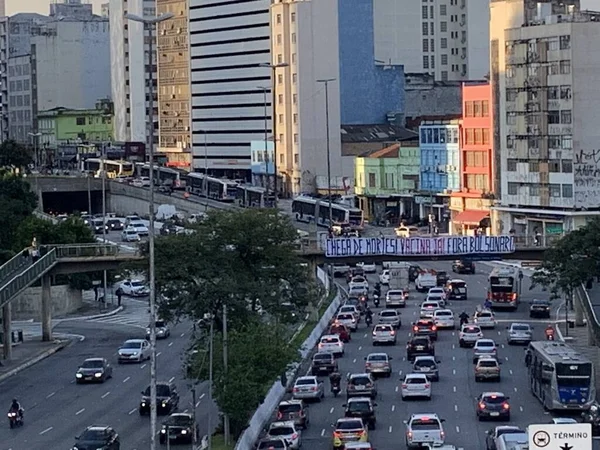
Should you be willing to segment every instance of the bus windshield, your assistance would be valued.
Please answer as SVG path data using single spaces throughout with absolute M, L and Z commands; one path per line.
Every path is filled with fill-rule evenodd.
M 490 289 L 494 292 L 503 292 L 507 293 L 514 292 L 514 281 L 513 277 L 490 277 Z
M 358 226 L 362 226 L 363 224 L 363 215 L 362 211 L 358 211 L 356 212 L 352 211 L 350 212 L 349 213 L 349 223 L 352 225 Z

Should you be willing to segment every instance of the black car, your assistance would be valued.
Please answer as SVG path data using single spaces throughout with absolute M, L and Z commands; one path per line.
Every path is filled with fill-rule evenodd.
M 449 280 L 449 277 L 446 271 L 440 271 L 436 272 L 436 283 L 438 287 L 444 287 Z
M 435 349 L 434 344 L 432 340 L 429 336 L 414 336 L 407 344 L 406 348 L 407 352 L 407 360 L 412 361 L 416 356 L 425 355 L 435 356 Z
M 121 220 L 114 218 L 106 220 L 106 223 L 110 230 L 114 231 L 118 231 L 123 230 L 124 226 L 123 222 L 121 222 Z
M 448 296 L 448 300 L 467 300 L 468 298 L 467 283 L 461 280 L 450 280 L 447 285 Z
M 168 222 L 163 224 L 160 230 L 160 235 L 164 236 L 167 235 L 172 235 L 177 234 L 178 229 L 176 225 L 172 222 Z
M 529 318 L 550 318 L 551 314 L 550 309 L 551 305 L 549 301 L 545 300 L 538 300 L 536 299 L 531 302 L 529 313 Z
M 421 270 L 420 266 L 416 265 L 412 265 L 410 266 L 409 267 L 409 280 L 410 282 L 414 282 L 417 278 Z
M 157 414 L 168 414 L 177 409 L 179 401 L 179 395 L 175 386 L 173 383 L 161 382 L 156 384 L 157 400 Z M 149 414 L 151 405 L 150 398 L 150 386 L 144 391 L 142 391 L 142 398 L 140 403 L 139 412 L 140 415 Z
M 435 324 L 434 320 L 430 319 L 421 319 L 413 323 L 413 336 L 429 336 L 433 340 L 437 340 L 438 334 L 437 327 Z
M 338 370 L 338 365 L 334 355 L 328 352 L 319 352 L 314 355 L 312 361 L 311 368 L 311 372 L 313 376 L 323 375 L 327 375 Z
M 198 436 L 199 432 L 198 426 L 194 423 L 194 419 L 193 415 L 185 413 L 175 413 L 168 417 L 162 426 L 159 439 L 161 444 L 165 444 L 167 440 L 171 443 L 185 443 L 189 444 L 193 443 Z
M 105 450 L 120 450 L 120 442 L 119 437 L 115 430 L 111 427 L 105 426 L 90 426 L 85 429 L 83 433 L 75 438 L 77 442 L 72 446 L 78 450 L 96 450 L 100 449 Z
M 508 402 L 509 398 L 500 392 L 485 392 L 476 397 L 477 406 L 476 404 L 477 416 L 480 421 L 487 418 L 505 421 L 510 421 L 510 406 Z
M 106 359 L 102 358 L 87 358 L 78 369 L 76 373 L 76 381 L 78 385 L 85 382 L 99 382 L 101 383 L 112 377 L 113 369 Z
M 370 398 L 364 397 L 359 397 L 357 398 L 349 398 L 346 404 L 343 405 L 345 409 L 345 417 L 360 418 L 364 421 L 362 422 L 367 425 L 371 430 L 376 428 L 376 419 L 375 406 L 377 406 Z
M 459 274 L 476 274 L 475 265 L 472 261 L 466 260 L 455 260 L 452 265 L 452 271 Z

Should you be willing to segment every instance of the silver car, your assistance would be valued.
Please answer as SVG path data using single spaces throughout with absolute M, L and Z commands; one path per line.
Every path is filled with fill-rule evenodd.
M 378 375 L 381 374 L 386 377 L 390 377 L 392 372 L 392 368 L 391 363 L 392 358 L 386 353 L 370 353 L 365 359 L 365 371 L 374 375 Z
M 529 324 L 525 323 L 512 323 L 508 329 L 508 333 L 507 342 L 509 345 L 516 344 L 529 344 L 532 340 L 532 328 Z
M 497 347 L 495 343 L 492 339 L 478 339 L 474 345 L 473 362 L 475 365 L 480 357 L 493 357 L 497 358 Z
M 308 400 L 310 399 L 320 401 L 324 396 L 324 384 L 315 376 L 305 376 L 297 378 L 292 391 L 292 397 L 295 399 L 304 400 Z
M 141 363 L 142 361 L 150 359 L 151 350 L 150 347 L 150 343 L 144 339 L 129 339 L 118 349 L 118 363 L 136 362 Z
M 439 373 L 438 362 L 435 357 L 431 356 L 416 356 L 413 364 L 412 373 L 423 374 L 432 381 L 439 381 Z
M 400 314 L 397 310 L 393 309 L 386 309 L 379 312 L 378 323 L 381 324 L 385 324 L 392 325 L 395 329 L 400 328 L 401 322 Z
M 372 342 L 374 346 L 381 344 L 390 344 L 395 345 L 397 341 L 397 334 L 392 325 L 390 324 L 378 324 L 373 328 L 372 337 Z

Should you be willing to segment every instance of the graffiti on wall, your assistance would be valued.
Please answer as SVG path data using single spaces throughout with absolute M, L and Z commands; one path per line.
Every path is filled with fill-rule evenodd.
M 600 206 L 600 149 L 592 150 L 580 150 L 574 152 L 573 166 L 574 182 L 574 199 L 575 207 L 596 207 Z

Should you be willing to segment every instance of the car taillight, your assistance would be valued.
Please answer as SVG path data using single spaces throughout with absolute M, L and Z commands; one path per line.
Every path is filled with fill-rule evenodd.
M 443 440 L 445 437 L 445 433 L 442 429 L 442 431 L 440 431 L 440 435 Z
M 335 439 L 336 438 L 341 438 L 342 436 L 342 434 L 340 432 L 334 431 L 333 435 Z
M 483 410 L 486 407 L 484 403 L 479 403 L 479 408 Z
M 323 348 L 323 344 L 320 343 L 318 347 L 319 347 L 319 349 Z
M 437 326 L 433 326 L 432 329 L 432 331 L 436 331 L 437 330 Z
M 430 388 L 430 384 L 427 383 L 423 386 L 426 388 Z
M 367 362 L 365 365 L 367 366 L 365 367 L 370 367 L 371 365 L 372 364 Z
M 504 409 L 509 409 L 510 407 L 511 406 L 507 403 L 504 403 L 503 406 Z
M 511 298 L 512 300 L 516 300 L 517 296 L 517 293 L 512 293 Z
M 365 434 L 365 430 L 361 430 L 358 434 L 360 436 L 366 435 Z
M 407 388 L 407 384 L 402 384 L 402 388 Z
M 317 389 L 317 387 L 315 386 L 311 388 L 312 391 L 316 391 Z
M 300 390 L 296 387 L 294 387 L 293 390 L 293 392 L 297 392 Z
M 277 413 L 277 418 L 280 419 L 284 418 L 283 417 L 283 414 L 280 412 Z
M 376 331 L 373 331 L 372 335 L 373 333 L 373 336 L 375 336 L 377 335 Z
M 418 331 L 418 327 L 416 326 L 414 326 L 413 329 L 413 331 L 417 332 Z
M 352 321 L 353 323 L 357 321 L 353 318 Z
M 296 439 L 298 438 L 298 434 L 296 433 L 295 433 L 290 437 L 295 440 Z
M 392 330 L 391 333 L 392 337 L 393 336 L 395 335 L 395 331 Z
M 407 435 L 409 439 L 412 439 L 413 435 L 413 433 L 409 431 L 408 433 L 407 431 Z

